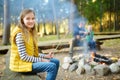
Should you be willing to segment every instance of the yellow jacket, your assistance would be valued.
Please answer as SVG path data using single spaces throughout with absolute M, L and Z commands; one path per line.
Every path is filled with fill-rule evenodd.
M 18 48 L 16 45 L 15 41 L 15 37 L 17 33 L 22 32 L 20 28 L 16 27 L 12 33 L 11 38 L 11 47 L 10 62 L 10 66 L 9 67 L 11 71 L 20 72 L 27 72 L 32 71 L 32 62 L 28 62 L 21 60 L 19 55 Z M 26 48 L 26 51 L 29 56 L 34 56 L 38 57 L 38 47 L 34 47 L 35 45 L 34 46 L 32 35 L 28 34 L 30 35 L 30 39 L 26 42 L 24 43 Z M 23 38 L 25 42 L 24 36 L 23 34 Z

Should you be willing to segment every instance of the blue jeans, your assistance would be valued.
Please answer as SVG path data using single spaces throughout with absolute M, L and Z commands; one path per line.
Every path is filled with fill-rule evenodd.
M 95 41 L 90 41 L 88 42 L 89 50 L 95 51 L 96 49 L 96 45 Z
M 32 72 L 35 73 L 43 72 L 47 72 L 46 80 L 55 80 L 58 72 L 59 66 L 59 60 L 58 60 L 54 58 L 50 59 L 50 62 L 37 62 L 32 64 Z

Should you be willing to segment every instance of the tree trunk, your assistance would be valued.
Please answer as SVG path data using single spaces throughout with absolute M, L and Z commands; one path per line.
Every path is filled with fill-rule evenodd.
M 10 11 L 9 13 L 10 8 L 9 4 L 9 0 L 4 0 L 4 24 L 3 33 L 3 37 L 2 44 L 6 45 L 9 44 L 10 30 Z
M 57 39 L 60 39 L 59 29 L 58 22 L 56 16 L 57 18 L 56 14 L 55 5 L 54 6 L 55 2 L 53 0 L 52 3 L 52 7 L 53 11 L 54 19 L 55 24 L 57 33 Z
M 102 2 L 101 0 L 99 5 L 100 9 L 100 32 L 104 31 L 103 30 L 102 22 L 102 18 L 103 14 L 102 16 L 103 12 L 102 9 L 103 11 L 102 6 Z

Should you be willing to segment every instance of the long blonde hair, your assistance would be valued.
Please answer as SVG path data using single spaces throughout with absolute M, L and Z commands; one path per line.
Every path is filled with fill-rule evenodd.
M 31 13 L 31 12 L 35 15 L 34 11 L 30 9 L 25 9 L 21 12 L 20 17 L 18 27 L 21 28 L 23 35 L 24 33 L 25 39 L 27 42 L 29 39 L 29 34 L 28 36 L 29 32 L 27 28 L 24 23 L 23 19 L 27 14 Z M 37 37 L 37 32 L 34 24 L 34 27 L 30 30 L 32 31 L 30 31 L 33 37 L 34 44 L 37 44 L 37 40 L 38 42 Z

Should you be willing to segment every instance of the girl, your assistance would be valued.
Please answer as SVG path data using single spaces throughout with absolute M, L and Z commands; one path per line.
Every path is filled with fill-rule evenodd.
M 55 80 L 56 78 L 59 66 L 59 60 L 58 60 L 54 58 L 53 59 L 53 55 L 52 53 L 46 54 L 48 55 L 38 54 L 38 53 L 37 36 L 35 26 L 35 14 L 32 10 L 28 9 L 26 9 L 22 11 L 20 15 L 19 25 L 15 28 L 11 35 L 11 47 L 10 64 L 10 69 L 11 71 L 20 72 L 27 72 L 36 73 L 43 72 L 47 72 L 46 80 Z
M 90 50 L 95 51 L 96 51 L 96 44 L 94 40 L 94 33 L 92 29 L 92 25 L 88 25 L 87 29 L 88 35 L 86 35 L 86 37 L 88 44 Z

